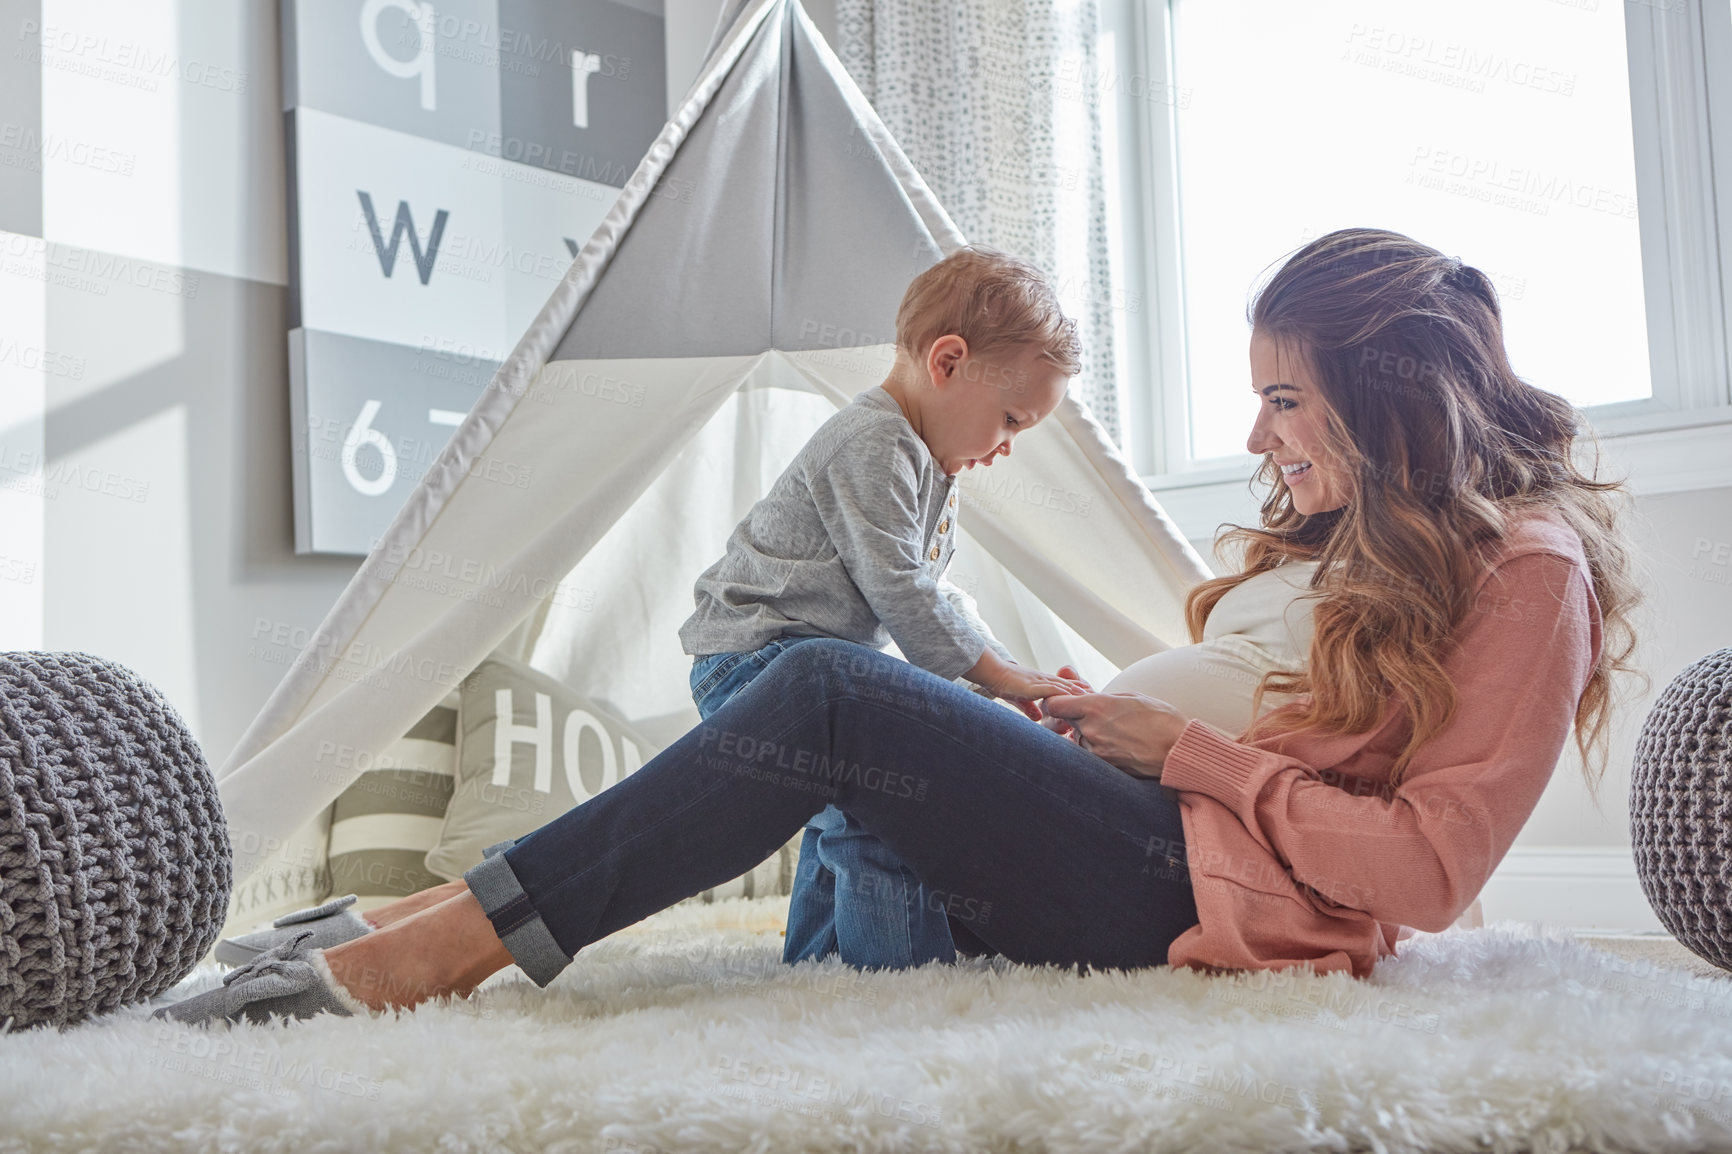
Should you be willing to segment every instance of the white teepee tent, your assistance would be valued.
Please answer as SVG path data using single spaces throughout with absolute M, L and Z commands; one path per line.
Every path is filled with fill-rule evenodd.
M 690 610 L 694 577 L 720 554 L 727 534 L 827 415 L 882 379 L 893 355 L 893 315 L 909 279 L 964 241 L 794 0 L 748 0 L 732 5 L 699 78 L 572 267 L 220 770 L 219 783 L 235 846 L 237 881 L 312 824 L 354 776 L 317 759 L 321 742 L 380 750 L 402 735 L 490 652 L 509 652 L 612 708 L 660 741 L 696 723 L 676 629 Z M 1085 410 L 1068 399 L 1051 419 L 1019 440 L 1014 456 L 966 476 L 962 543 L 950 577 L 977 598 L 983 616 L 1018 658 L 1050 669 L 1069 659 L 1097 678 L 1182 638 L 1182 592 L 1208 572 Z M 288 908 L 320 894 L 281 894 Z M 500 464 L 521 484 L 497 484 Z

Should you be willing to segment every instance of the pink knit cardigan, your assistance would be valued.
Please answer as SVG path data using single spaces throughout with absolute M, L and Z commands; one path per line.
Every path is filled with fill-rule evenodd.
M 1601 620 L 1580 538 L 1554 513 L 1519 521 L 1491 556 L 1445 665 L 1458 691 L 1458 708 L 1448 727 L 1419 749 L 1398 786 L 1389 786 L 1390 769 L 1410 729 L 1404 714 L 1393 705 L 1373 733 L 1345 736 L 1294 736 L 1236 743 L 1193 721 L 1167 756 L 1161 781 L 1178 791 L 1199 921 L 1169 947 L 1169 963 L 1204 968 L 1278 969 L 1308 963 L 1319 973 L 1343 969 L 1366 976 L 1380 957 L 1393 953 L 1404 928 L 1443 931 L 1473 902 L 1536 805 L 1569 736 L 1576 707 L 1600 652 Z

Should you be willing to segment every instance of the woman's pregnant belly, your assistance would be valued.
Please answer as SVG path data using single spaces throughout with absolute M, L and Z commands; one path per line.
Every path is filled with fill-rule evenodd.
M 1125 668 L 1105 686 L 1104 691 L 1138 693 L 1167 702 L 1188 717 L 1200 720 L 1232 738 L 1244 733 L 1253 719 L 1252 699 L 1262 671 L 1243 658 L 1234 654 L 1231 646 L 1207 641 L 1169 649 L 1142 659 Z M 1266 705 L 1276 704 L 1279 699 L 1270 694 Z
M 1225 593 L 1210 613 L 1202 641 L 1157 653 L 1129 665 L 1105 687 L 1107 692 L 1136 692 L 1168 702 L 1188 717 L 1200 720 L 1230 737 L 1239 737 L 1253 721 L 1252 699 L 1265 671 L 1302 669 L 1311 638 L 1310 582 L 1317 563 L 1300 561 L 1252 576 Z M 1264 712 L 1288 699 L 1284 695 L 1268 694 L 1262 703 Z

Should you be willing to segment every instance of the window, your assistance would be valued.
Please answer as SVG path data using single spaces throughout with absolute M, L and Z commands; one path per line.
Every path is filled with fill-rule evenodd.
M 1487 271 L 1501 292 L 1512 362 L 1523 377 L 1583 405 L 1602 434 L 1729 421 L 1726 335 L 1732 328 L 1732 263 L 1721 255 L 1719 215 L 1732 220 L 1732 94 L 1711 88 L 1732 89 L 1732 4 L 1724 0 L 1306 0 L 1149 0 L 1134 38 L 1139 56 L 1119 55 L 1118 66 L 1146 78 L 1141 104 L 1119 103 L 1138 123 L 1142 188 L 1121 190 L 1145 209 L 1127 266 L 1140 262 L 1155 315 L 1127 379 L 1153 382 L 1132 425 L 1132 454 L 1146 471 L 1173 485 L 1243 473 L 1244 437 L 1254 413 L 1246 363 L 1246 306 L 1254 284 L 1304 241 L 1344 225 L 1368 225 L 1401 231 Z
M 1651 395 L 1622 6 L 1580 7 L 1528 0 L 1449 3 L 1379 0 L 1175 0 L 1173 24 L 1176 83 L 1192 97 L 1177 113 L 1177 153 L 1192 457 L 1207 458 L 1241 452 L 1254 404 L 1247 387 L 1244 309 L 1249 286 L 1271 262 L 1321 233 L 1352 224 L 1392 228 L 1479 266 L 1491 276 L 1505 305 L 1507 342 L 1518 373 L 1583 405 L 1637 399 Z

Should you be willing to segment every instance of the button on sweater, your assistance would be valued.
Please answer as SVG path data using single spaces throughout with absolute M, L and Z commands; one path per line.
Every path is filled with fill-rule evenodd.
M 1390 772 L 1411 724 L 1393 704 L 1373 732 L 1353 735 L 1297 735 L 1236 742 L 1193 720 L 1166 758 L 1161 782 L 1178 791 L 1199 921 L 1169 947 L 1169 963 L 1204 968 L 1278 969 L 1307 962 L 1319 972 L 1345 970 L 1365 977 L 1380 957 L 1394 953 L 1403 927 L 1434 932 L 1448 928 L 1478 895 L 1539 800 L 1569 736 L 1576 707 L 1601 650 L 1601 619 L 1581 541 L 1560 517 L 1550 513 L 1519 520 L 1492 553 L 1444 663 L 1459 696 L 1454 717 L 1410 760 L 1400 785 L 1390 786 Z

